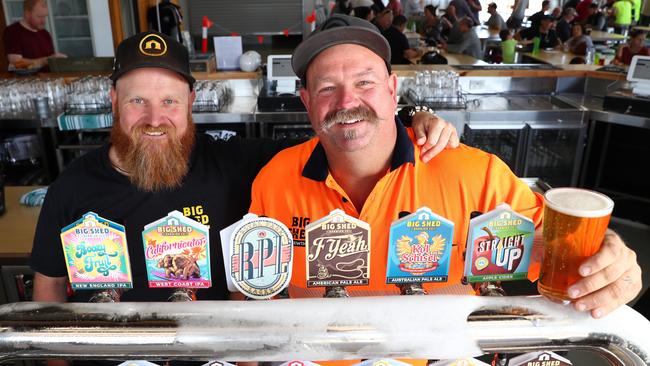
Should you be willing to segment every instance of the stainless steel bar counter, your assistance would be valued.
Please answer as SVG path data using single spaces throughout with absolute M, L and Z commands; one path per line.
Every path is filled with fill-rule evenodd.
M 588 313 L 578 313 L 572 307 L 553 303 L 542 298 L 457 296 L 390 296 L 378 297 L 331 299 L 292 299 L 261 301 L 237 301 L 174 303 L 125 303 L 81 304 L 25 303 L 8 304 L 0 307 L 0 361 L 23 359 L 63 358 L 70 359 L 175 359 L 198 360 L 220 359 L 244 361 L 271 361 L 400 357 L 427 359 L 452 359 L 498 352 L 529 352 L 545 350 L 588 350 L 598 353 L 614 365 L 645 365 L 649 363 L 650 339 L 646 336 L 650 329 L 650 322 L 631 308 L 623 306 L 602 319 L 592 319 Z

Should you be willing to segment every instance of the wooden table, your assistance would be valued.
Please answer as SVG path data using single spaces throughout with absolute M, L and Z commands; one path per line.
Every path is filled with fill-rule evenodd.
M 448 65 L 487 65 L 488 63 L 482 60 L 480 60 L 468 55 L 453 53 L 451 53 L 444 51 L 440 53 L 448 60 Z
M 650 32 L 650 26 L 633 26 L 633 29 L 637 29 L 641 30 L 645 32 Z
M 605 31 L 600 31 L 592 30 L 590 34 L 592 41 L 597 42 L 604 42 L 608 41 L 619 42 L 624 42 L 627 38 L 621 34 L 604 32 Z
M 19 204 L 20 197 L 24 194 L 40 187 L 36 186 L 7 186 L 5 189 L 5 201 L 6 211 L 3 216 L 0 216 L 0 258 L 5 259 L 26 259 L 29 255 L 31 251 L 33 242 L 35 229 L 40 211 L 40 207 L 30 207 Z
M 473 27 L 473 31 L 477 34 L 478 38 L 482 41 L 488 40 L 493 41 L 500 41 L 501 39 L 500 40 L 499 30 L 491 29 L 490 29 L 486 26 L 475 26 L 477 27 Z
M 554 50 L 550 51 L 540 50 L 537 54 L 529 53 L 524 53 L 525 57 L 531 58 L 541 62 L 549 64 L 556 65 L 565 64 L 563 65 L 569 64 L 571 60 L 575 57 L 584 57 L 573 54 L 569 52 L 564 52 L 560 50 Z

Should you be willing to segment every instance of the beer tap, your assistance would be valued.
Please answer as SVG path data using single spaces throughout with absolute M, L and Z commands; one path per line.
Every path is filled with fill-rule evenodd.
M 167 301 L 170 302 L 183 302 L 196 301 L 196 289 L 190 288 L 176 288 L 169 297 Z
M 123 292 L 121 289 L 111 288 L 95 292 L 89 300 L 90 303 L 119 303 Z
M 349 295 L 345 287 L 346 286 L 329 286 L 324 289 L 326 290 L 325 291 L 324 298 L 345 298 L 349 297 Z

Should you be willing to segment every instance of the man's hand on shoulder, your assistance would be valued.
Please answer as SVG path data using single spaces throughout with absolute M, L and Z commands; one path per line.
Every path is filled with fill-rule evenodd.
M 455 148 L 459 146 L 459 138 L 455 127 L 449 122 L 429 112 L 421 111 L 414 113 L 412 121 L 412 127 L 417 139 L 416 143 L 421 147 L 421 151 L 420 158 L 424 163 L 428 162 L 445 148 Z

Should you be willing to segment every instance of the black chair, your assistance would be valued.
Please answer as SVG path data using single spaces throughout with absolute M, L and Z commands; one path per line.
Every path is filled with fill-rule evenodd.
M 433 51 L 432 51 L 425 54 L 421 57 L 420 63 L 423 64 L 444 64 L 444 65 L 448 64 L 448 62 L 446 58 L 437 52 Z

